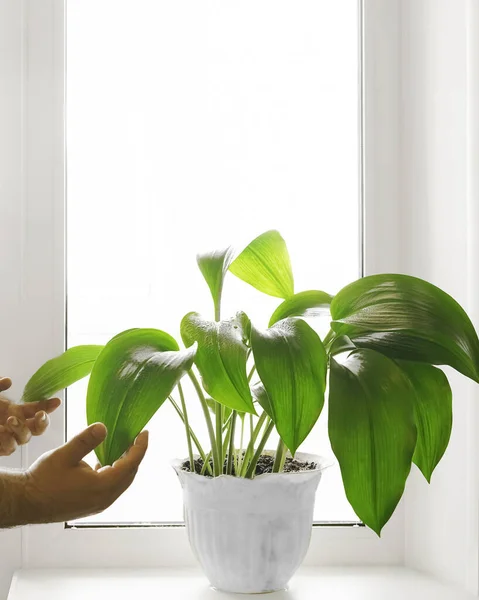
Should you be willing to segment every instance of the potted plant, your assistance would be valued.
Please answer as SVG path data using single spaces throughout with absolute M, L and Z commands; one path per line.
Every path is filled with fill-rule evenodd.
M 213 587 L 231 592 L 266 592 L 284 588 L 305 556 L 310 538 L 315 493 L 326 460 L 297 452 L 321 414 L 327 390 L 329 438 L 342 474 L 346 496 L 359 518 L 379 535 L 400 500 L 413 462 L 428 481 L 447 447 L 452 425 L 452 393 L 445 373 L 434 365 L 449 365 L 474 381 L 479 382 L 479 340 L 471 322 L 459 304 L 443 291 L 422 279 L 396 274 L 370 275 L 350 284 L 333 297 L 316 289 L 295 293 L 287 246 L 278 232 L 270 230 L 255 239 L 237 255 L 230 247 L 196 257 L 214 301 L 214 321 L 192 312 L 182 319 L 181 332 L 184 349 L 167 333 L 154 329 L 131 329 L 118 334 L 104 346 L 77 346 L 44 364 L 27 383 L 23 398 L 26 402 L 47 397 L 91 373 L 87 395 L 87 422 L 105 422 L 110 434 L 96 452 L 102 466 L 118 459 L 165 401 L 172 402 L 185 427 L 188 457 L 173 464 L 184 488 L 185 518 L 191 545 Z M 282 299 L 266 329 L 259 329 L 242 311 L 229 320 L 221 320 L 221 295 L 227 271 L 263 292 Z M 199 441 L 188 418 L 188 403 L 200 402 L 209 434 L 208 449 Z M 327 309 L 331 314 L 331 329 L 323 340 L 304 319 Z M 191 381 L 198 397 L 186 400 L 181 381 L 185 374 Z M 246 419 L 254 421 L 249 438 L 244 444 L 237 433 Z M 264 450 L 274 429 L 280 436 L 276 450 Z

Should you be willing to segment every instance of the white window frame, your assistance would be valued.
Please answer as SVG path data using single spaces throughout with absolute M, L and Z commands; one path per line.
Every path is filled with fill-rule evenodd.
M 64 0 L 16 0 L 22 27 L 16 50 L 22 69 L 20 120 L 21 146 L 18 159 L 19 199 L 8 216 L 9 235 L 18 252 L 12 254 L 14 262 L 10 271 L 14 280 L 5 292 L 7 305 L 12 307 L 11 319 L 18 323 L 15 333 L 8 333 L 1 343 L 14 349 L 2 368 L 15 375 L 17 393 L 39 363 L 64 350 L 64 315 L 65 281 L 64 207 L 65 191 L 64 160 Z M 412 6 L 411 0 L 360 0 L 361 11 L 362 95 L 361 125 L 363 142 L 361 176 L 363 207 L 363 262 L 365 274 L 389 271 L 407 271 L 402 254 L 404 212 L 402 206 L 403 179 L 406 163 L 402 154 L 403 132 L 401 128 L 403 57 L 400 35 L 404 6 Z M 84 567 L 89 566 L 144 567 L 194 565 L 184 528 L 105 528 L 71 529 L 59 524 L 24 528 L 22 532 L 22 563 L 24 567 Z M 437 563 L 415 556 L 420 547 L 412 530 L 417 524 L 411 516 L 422 501 L 421 492 L 412 489 L 379 539 L 368 529 L 360 527 L 315 527 L 306 564 L 323 565 L 368 564 L 408 564 L 432 571 L 440 569 L 447 547 L 432 549 Z M 63 406 L 47 434 L 22 450 L 22 463 L 25 468 L 45 451 L 64 442 L 65 418 Z M 464 569 L 447 575 L 477 592 L 477 565 L 471 557 Z M 469 502 L 472 523 L 477 521 L 477 484 L 471 478 Z M 477 552 L 479 547 L 477 529 L 469 533 L 467 544 Z M 430 524 L 420 524 L 421 533 L 433 542 Z M 479 266 L 478 256 L 474 253 L 467 265 Z M 470 194 L 476 184 L 470 181 Z
M 64 1 L 56 0 L 39 3 L 32 0 L 23 0 L 25 25 L 23 55 L 25 80 L 24 99 L 24 148 L 25 182 L 23 214 L 24 250 L 20 267 L 21 284 L 26 293 L 24 309 L 35 322 L 36 343 L 26 350 L 28 357 L 22 357 L 26 365 L 36 365 L 43 360 L 64 350 L 65 247 L 64 104 Z M 184 528 L 172 527 L 67 528 L 62 524 L 24 528 L 23 533 L 23 561 L 26 566 L 173 566 L 194 564 Z M 381 224 L 385 218 L 393 220 L 394 206 L 374 205 L 375 197 L 380 197 L 382 186 L 391 179 L 382 169 L 383 180 L 372 176 L 372 166 L 378 158 L 372 154 L 390 154 L 391 176 L 395 177 L 395 148 L 384 128 L 375 129 L 371 119 L 378 107 L 367 103 L 367 89 L 376 87 L 375 77 L 390 77 L 386 69 L 378 74 L 376 58 L 374 67 L 368 75 L 367 53 L 374 52 L 376 19 L 380 17 L 380 10 L 368 12 L 361 1 L 362 32 L 369 31 L 368 35 L 362 35 L 361 53 L 364 57 L 361 84 L 364 94 L 360 120 L 364 136 L 364 167 L 361 172 L 364 213 L 364 264 L 366 273 L 393 268 L 394 245 L 388 236 L 387 247 L 379 251 Z M 310 551 L 306 561 L 310 564 L 401 563 L 403 555 L 403 512 L 400 508 L 380 541 L 370 530 L 363 527 L 314 527 Z M 26 467 L 46 450 L 64 443 L 65 416 L 63 407 L 60 415 L 56 415 L 48 434 L 23 450 L 23 462 Z M 380 146 L 386 139 L 388 148 L 380 152 Z M 394 19 L 390 19 L 391 26 L 395 27 Z

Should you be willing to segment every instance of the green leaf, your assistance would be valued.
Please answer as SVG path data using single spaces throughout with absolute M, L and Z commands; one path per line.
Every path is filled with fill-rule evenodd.
M 250 343 L 251 329 L 251 322 L 248 316 L 244 312 L 240 311 L 235 315 L 235 324 L 239 326 L 239 329 L 242 333 L 242 340 L 245 345 L 249 347 Z
M 251 242 L 231 264 L 229 270 L 239 278 L 262 292 L 269 295 L 282 298 L 288 298 L 294 294 L 294 283 L 289 254 L 284 240 L 277 231 L 272 230 L 262 234 Z
M 312 429 L 320 414 L 323 407 L 326 382 L 327 358 L 324 347 L 318 335 L 305 321 L 297 318 L 289 318 L 281 321 L 265 331 L 260 331 L 252 327 L 251 336 L 251 343 L 256 369 L 269 399 L 270 408 L 264 407 L 271 416 L 282 439 L 293 455 Z M 258 401 L 263 405 L 260 396 Z
M 101 465 L 111 464 L 123 454 L 170 394 L 181 378 L 192 366 L 196 351 L 196 346 L 180 351 L 177 342 L 165 332 L 154 329 L 130 329 L 116 336 L 107 344 L 99 356 L 92 370 L 87 393 L 87 419 L 89 424 L 99 421 L 104 423 L 108 429 L 108 437 L 95 451 Z
M 333 356 L 356 349 L 357 347 L 353 344 L 348 336 L 345 335 L 341 336 L 335 337 L 330 346 L 329 351 L 329 355 Z
M 203 385 L 208 394 L 216 401 L 234 410 L 241 412 L 255 413 L 249 385 L 247 379 L 246 368 L 248 348 L 245 342 L 246 334 L 242 325 L 249 322 L 242 314 L 229 321 L 223 321 L 217 322 L 206 320 L 197 313 L 188 313 L 181 322 L 181 335 L 185 345 L 190 345 L 195 342 L 199 342 L 195 362 L 202 377 Z
M 317 290 L 311 290 L 298 293 L 290 297 L 277 307 L 272 316 L 269 323 L 269 328 L 277 322 L 285 318 L 294 316 L 303 317 L 313 317 L 326 311 L 329 312 L 329 307 L 333 297 L 325 292 Z
M 197 263 L 211 292 L 215 309 L 215 315 L 219 317 L 224 278 L 233 259 L 234 253 L 232 247 L 227 248 L 197 255 Z
M 353 351 L 343 364 L 339 364 L 334 358 L 330 358 L 329 436 L 334 454 L 338 460 L 347 497 L 359 518 L 379 535 L 383 527 L 394 511 L 403 493 L 406 480 L 410 471 L 417 437 L 413 407 L 413 391 L 409 379 L 394 361 L 373 350 L 362 349 Z
M 258 382 L 252 386 L 251 390 L 254 398 L 263 409 L 270 418 L 273 418 L 273 408 L 269 397 L 262 383 Z
M 452 392 L 446 375 L 439 369 L 430 365 L 400 361 L 399 366 L 407 375 L 414 389 L 414 412 L 418 435 L 413 461 L 419 468 L 428 482 L 430 482 L 432 474 L 443 455 L 448 445 L 451 433 L 453 419 L 452 408 Z
M 334 298 L 331 305 L 332 327 L 338 335 L 347 334 L 356 346 L 374 349 L 393 358 L 439 365 L 449 365 L 479 383 L 479 340 L 472 324 L 466 313 L 453 298 L 435 286 L 420 279 L 404 275 L 383 274 L 366 277 L 343 288 Z
M 30 379 L 26 385 L 23 393 L 22 402 L 29 402 L 47 399 L 59 391 L 67 387 L 89 375 L 98 356 L 104 347 L 100 345 L 81 345 L 69 349 L 59 356 L 47 361 Z

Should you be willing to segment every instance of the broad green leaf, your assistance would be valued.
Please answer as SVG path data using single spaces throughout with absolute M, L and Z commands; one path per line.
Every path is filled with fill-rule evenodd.
M 414 412 L 418 436 L 413 461 L 419 468 L 429 483 L 433 472 L 441 459 L 448 445 L 451 433 L 453 417 L 452 412 L 452 392 L 446 376 L 441 370 L 430 365 L 402 361 L 398 361 L 399 366 L 407 375 L 411 382 L 414 389 Z
M 338 354 L 354 350 L 357 348 L 352 342 L 348 336 L 344 335 L 335 337 L 330 346 L 329 350 L 329 354 L 332 356 L 338 355 Z
M 472 324 L 466 313 L 453 298 L 435 286 L 420 279 L 404 275 L 383 274 L 366 277 L 346 286 L 336 295 L 331 304 L 332 326 L 337 335 L 347 334 L 356 346 L 374 349 L 393 358 L 439 365 L 449 365 L 479 383 L 479 340 Z
M 247 379 L 246 368 L 248 348 L 245 342 L 246 334 L 242 326 L 249 321 L 240 315 L 229 321 L 223 321 L 217 322 L 206 320 L 197 313 L 188 313 L 181 322 L 181 336 L 186 346 L 198 341 L 198 349 L 195 362 L 202 377 L 203 385 L 208 394 L 216 401 L 234 410 L 241 412 L 255 413 L 249 385 Z
M 316 316 L 326 311 L 329 312 L 329 307 L 333 297 L 325 292 L 317 290 L 311 290 L 298 293 L 288 298 L 281 304 L 277 307 L 272 316 L 269 323 L 269 328 L 277 322 L 285 318 L 294 316 L 303 317 L 309 317 Z
M 254 398 L 267 414 L 271 418 L 273 418 L 273 409 L 268 395 L 262 383 L 259 382 L 252 386 L 251 390 Z
M 170 394 L 181 378 L 192 366 L 196 351 L 196 346 L 180 351 L 177 342 L 165 332 L 154 329 L 130 329 L 116 336 L 107 344 L 99 356 L 92 370 L 87 393 L 87 419 L 89 424 L 99 421 L 104 423 L 108 429 L 108 437 L 95 451 L 101 465 L 111 464 L 123 454 Z
M 280 436 L 293 455 L 312 429 L 320 414 L 323 407 L 326 382 L 327 358 L 322 342 L 314 330 L 303 320 L 296 318 L 289 318 L 281 321 L 265 331 L 260 331 L 252 327 L 251 336 L 251 344 L 256 368 L 269 400 L 269 410 L 264 407 L 273 420 Z M 262 404 L 261 397 L 257 400 Z
M 211 292 L 215 309 L 215 315 L 219 315 L 220 309 L 224 278 L 233 259 L 234 253 L 232 247 L 227 248 L 197 255 L 197 263 Z
M 329 419 L 328 423 L 331 446 L 340 466 L 346 494 L 349 501 L 359 518 L 379 535 L 383 527 L 394 511 L 403 493 L 406 480 L 409 474 L 417 438 L 413 407 L 413 391 L 409 379 L 394 361 L 373 350 L 361 349 L 352 352 L 343 365 L 331 357 L 330 364 Z
M 22 398 L 23 402 L 29 402 L 46 399 L 63 389 L 67 387 L 89 375 L 98 356 L 104 347 L 100 345 L 81 345 L 69 349 L 62 354 L 46 362 L 30 379 L 25 387 Z
M 251 329 L 251 322 L 248 316 L 244 312 L 240 311 L 235 316 L 236 325 L 238 325 L 240 330 L 242 334 L 242 339 L 243 343 L 249 347 L 250 343 Z
M 239 278 L 265 294 L 281 298 L 288 298 L 294 294 L 294 283 L 289 254 L 284 240 L 277 231 L 271 230 L 260 235 L 249 244 L 230 265 L 229 270 Z

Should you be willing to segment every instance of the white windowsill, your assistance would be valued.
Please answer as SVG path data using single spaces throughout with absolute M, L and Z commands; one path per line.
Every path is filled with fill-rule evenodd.
M 117 600 L 129 600 L 137 598 L 159 598 L 181 600 L 213 600 L 254 597 L 220 593 L 210 589 L 204 576 L 198 570 L 160 569 L 34 569 L 17 571 L 14 576 L 8 600 L 82 600 L 103 600 L 108 597 Z M 472 596 L 411 570 L 399 567 L 369 568 L 357 568 L 339 567 L 335 568 L 302 569 L 293 579 L 289 591 L 270 594 L 268 598 L 282 600 L 316 600 L 320 597 L 329 600 L 409 600 L 472 600 Z

